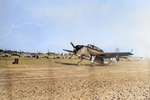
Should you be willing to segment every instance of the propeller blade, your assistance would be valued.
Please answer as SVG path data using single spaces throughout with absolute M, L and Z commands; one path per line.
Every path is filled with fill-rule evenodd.
M 65 51 L 74 53 L 74 51 L 63 49 L 61 49 Z
M 70 43 L 73 47 L 74 48 L 76 47 L 74 45 L 71 41 Z

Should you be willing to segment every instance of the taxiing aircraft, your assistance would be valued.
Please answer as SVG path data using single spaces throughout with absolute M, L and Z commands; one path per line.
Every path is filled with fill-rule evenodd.
M 98 62 L 102 64 L 104 64 L 104 59 L 106 58 L 110 59 L 109 60 L 108 64 L 111 66 L 111 62 L 114 61 L 118 62 L 119 61 L 119 57 L 131 55 L 134 55 L 131 53 L 132 51 L 131 49 L 131 52 L 120 52 L 119 51 L 118 47 L 115 52 L 105 52 L 101 49 L 93 45 L 89 44 L 87 46 L 81 45 L 77 45 L 75 46 L 71 41 L 71 44 L 73 47 L 74 48 L 72 52 L 72 50 L 68 50 L 64 49 L 63 50 L 74 54 L 81 58 L 81 59 L 78 63 L 78 65 L 81 65 L 81 63 L 83 59 L 83 58 L 90 59 L 91 61 L 91 66 L 93 67 L 95 66 L 94 62 Z

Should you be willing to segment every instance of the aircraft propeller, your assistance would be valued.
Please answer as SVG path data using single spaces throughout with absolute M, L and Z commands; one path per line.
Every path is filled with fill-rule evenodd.
M 76 45 L 76 46 L 71 42 L 69 43 L 72 45 L 73 49 L 73 54 L 74 52 L 75 56 L 79 49 L 80 49 L 84 46 L 82 45 Z
M 75 53 L 76 55 L 77 49 L 78 51 L 78 46 L 76 46 L 71 42 L 70 41 L 71 46 L 72 44 L 73 50 L 69 50 L 63 49 L 65 51 L 72 53 L 70 59 L 72 58 Z
M 70 59 L 72 58 L 75 53 L 76 55 L 76 46 L 74 46 L 74 45 L 71 41 L 70 44 L 71 44 L 73 48 L 73 53 L 72 51 L 73 55 L 72 53 Z
M 63 50 L 68 52 L 73 53 L 71 56 L 72 59 L 73 54 L 75 54 L 75 56 L 79 49 L 80 49 L 84 46 L 82 45 L 76 45 L 76 46 L 71 42 L 70 41 L 71 46 L 72 44 L 73 50 L 69 50 L 63 49 Z
M 76 54 L 79 49 L 79 45 L 76 45 L 76 46 L 71 42 L 69 43 L 72 45 L 73 49 L 73 53 Z

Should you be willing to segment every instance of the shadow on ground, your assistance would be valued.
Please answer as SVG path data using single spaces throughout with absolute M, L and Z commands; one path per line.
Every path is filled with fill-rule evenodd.
M 56 63 L 64 65 L 73 65 L 77 66 L 77 64 L 70 63 L 66 63 L 58 62 L 54 62 Z
M 54 63 L 65 65 L 71 65 L 78 66 L 77 64 L 71 63 L 64 63 L 60 62 L 56 62 Z M 105 64 L 104 65 L 102 64 L 95 64 L 95 67 L 100 67 L 109 66 Z M 81 64 L 80 66 L 90 66 L 91 68 L 91 64 Z

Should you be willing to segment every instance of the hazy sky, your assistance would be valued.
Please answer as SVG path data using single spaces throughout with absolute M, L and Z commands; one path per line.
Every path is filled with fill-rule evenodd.
M 122 51 L 131 51 L 133 48 L 133 53 L 137 56 L 150 57 L 150 52 L 149 54 L 150 46 L 150 0 L 0 0 L 0 49 L 15 50 L 19 51 L 21 49 L 22 51 L 35 52 L 40 51 L 46 53 L 48 50 L 52 52 L 61 53 L 63 52 L 62 49 L 72 49 L 70 42 L 73 42 L 75 45 L 80 44 L 86 45 L 89 44 L 93 44 L 101 48 L 106 52 L 115 51 L 115 48 L 119 48 L 121 52 Z

